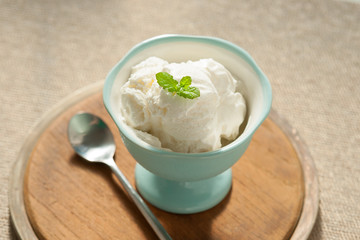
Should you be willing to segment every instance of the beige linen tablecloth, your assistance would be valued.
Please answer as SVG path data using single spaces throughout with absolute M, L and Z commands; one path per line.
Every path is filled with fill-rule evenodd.
M 153 36 L 168 33 L 205 35 L 223 38 L 241 46 L 251 54 L 268 77 L 273 87 L 273 108 L 297 129 L 308 146 L 317 167 L 320 185 L 320 204 L 319 215 L 310 239 L 360 239 L 360 120 L 360 3 L 327 0 L 313 1 L 288 1 L 284 0 L 266 1 L 259 0 L 247 1 L 225 0 L 169 1 L 149 0 L 119 1 L 40 1 L 20 1 L 2 0 L 0 4 L 0 211 L 0 239 L 8 239 L 12 236 L 9 224 L 8 195 L 8 180 L 12 165 L 28 132 L 40 118 L 59 101 L 79 88 L 104 79 L 108 71 L 134 44 Z

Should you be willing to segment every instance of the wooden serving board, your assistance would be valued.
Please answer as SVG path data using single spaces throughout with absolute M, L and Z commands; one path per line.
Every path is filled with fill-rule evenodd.
M 64 110 L 47 128 L 38 140 L 29 159 L 24 179 L 24 198 L 27 215 L 38 239 L 157 239 L 155 234 L 122 188 L 119 182 L 105 165 L 87 162 L 76 155 L 67 139 L 67 125 L 73 114 L 82 111 L 91 112 L 101 117 L 110 127 L 114 135 L 117 146 L 115 158 L 117 164 L 134 186 L 134 167 L 136 163 L 123 144 L 117 129 L 104 107 L 101 93 L 97 93 Z M 297 154 L 288 138 L 269 117 L 256 132 L 250 145 L 243 157 L 233 167 L 233 183 L 231 191 L 225 199 L 212 209 L 196 214 L 183 215 L 168 213 L 149 205 L 151 209 L 174 239 L 289 239 L 293 233 L 302 210 L 304 198 L 304 180 L 301 163 Z

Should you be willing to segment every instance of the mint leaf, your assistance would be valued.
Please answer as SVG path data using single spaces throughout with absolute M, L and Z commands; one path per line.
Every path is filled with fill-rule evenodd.
M 173 80 L 173 76 L 166 72 L 160 72 L 156 74 L 156 78 L 159 85 L 165 89 L 172 93 L 177 91 L 178 86 L 178 82 L 174 79 Z
M 183 77 L 180 81 L 180 86 L 186 88 L 191 85 L 192 80 L 190 76 L 187 76 Z
M 181 79 L 180 83 L 173 78 L 173 76 L 166 72 L 160 72 L 156 74 L 156 78 L 159 85 L 164 89 L 172 93 L 175 93 L 180 96 L 185 98 L 192 99 L 196 98 L 200 96 L 200 91 L 197 87 L 191 86 L 192 80 L 190 76 L 186 76 Z
M 192 99 L 196 98 L 200 96 L 200 90 L 198 88 L 190 86 L 191 87 L 184 88 L 180 88 L 177 92 L 178 95 L 183 97 L 186 98 Z

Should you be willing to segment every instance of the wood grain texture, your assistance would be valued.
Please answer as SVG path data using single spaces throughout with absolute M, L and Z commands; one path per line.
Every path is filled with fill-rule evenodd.
M 67 125 L 72 115 L 80 111 L 87 111 L 102 117 L 112 130 L 117 146 L 115 158 L 117 164 L 133 185 L 135 160 L 130 156 L 122 142 L 115 125 L 103 106 L 101 92 L 89 97 L 63 112 L 46 130 L 39 139 L 29 159 L 24 182 L 24 197 L 26 209 L 31 224 L 39 239 L 157 239 L 155 234 L 123 190 L 119 182 L 105 165 L 89 163 L 77 156 L 67 140 Z M 275 123 L 268 118 L 258 130 L 245 154 L 233 167 L 233 185 L 229 194 L 220 204 L 205 212 L 187 215 L 171 214 L 150 206 L 151 209 L 174 239 L 287 239 L 291 236 L 301 212 L 304 195 L 303 173 L 299 159 L 288 138 Z

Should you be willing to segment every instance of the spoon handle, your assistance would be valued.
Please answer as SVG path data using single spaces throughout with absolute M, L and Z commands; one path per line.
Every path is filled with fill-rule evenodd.
M 115 163 L 115 162 L 112 158 L 107 160 L 104 163 L 108 165 L 114 173 L 121 183 L 127 192 L 138 208 L 147 221 L 151 226 L 160 240 L 170 240 L 172 239 L 158 220 L 149 208 L 141 197 L 137 192 L 132 186 L 127 179 L 120 170 Z

